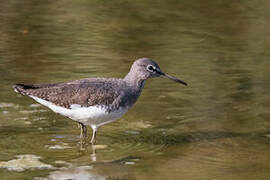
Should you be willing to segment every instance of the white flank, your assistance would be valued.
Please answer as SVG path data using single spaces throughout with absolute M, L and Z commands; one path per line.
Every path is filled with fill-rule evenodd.
M 69 109 L 55 105 L 55 104 L 45 100 L 39 98 L 34 96 L 29 96 L 41 104 L 49 108 L 55 112 L 67 117 L 75 121 L 80 122 L 86 125 L 90 125 L 92 128 L 96 128 L 100 126 L 111 122 L 120 118 L 123 114 L 127 112 L 127 107 L 126 109 L 120 108 L 119 110 L 108 113 L 105 108 L 101 108 L 100 106 L 82 107 L 81 105 L 76 104 L 72 104 L 70 108 L 72 109 Z

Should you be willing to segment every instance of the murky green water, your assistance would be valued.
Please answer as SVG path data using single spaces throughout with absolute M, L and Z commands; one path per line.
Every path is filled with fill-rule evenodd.
M 188 0 L 178 1 L 110 1 L 32 0 L 28 1 L 10 0 L 1 2 L 0 11 L 0 73 L 1 77 L 0 98 L 0 173 L 1 179 L 163 179 L 270 179 L 270 173 L 270 70 L 270 2 L 261 0 L 239 1 L 230 0 L 224 1 L 207 0 L 203 1 Z M 13 83 L 37 83 L 60 82 L 89 77 L 122 77 L 127 73 L 132 62 L 138 57 L 150 57 L 159 63 L 163 71 L 176 76 L 188 82 L 189 86 L 185 87 L 165 79 L 153 79 L 148 81 L 142 95 L 136 105 L 120 120 L 100 128 L 98 134 L 98 145 L 94 154 L 91 146 L 86 146 L 83 150 L 79 142 L 79 130 L 75 122 L 55 114 L 46 108 L 37 105 L 31 99 L 15 94 L 11 88 Z

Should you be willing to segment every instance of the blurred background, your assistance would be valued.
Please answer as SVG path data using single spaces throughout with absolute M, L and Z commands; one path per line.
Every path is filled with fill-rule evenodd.
M 1 179 L 158 179 L 270 179 L 270 85 L 269 81 L 270 77 L 270 1 L 262 0 L 237 1 L 233 0 L 211 0 L 197 1 L 193 0 L 141 1 L 121 0 L 117 1 L 99 0 L 30 0 L 26 1 L 11 0 L 1 2 L 0 11 L 0 74 L 1 78 L 0 95 L 0 171 Z M 189 86 L 185 87 L 165 79 L 152 79 L 147 81 L 144 91 L 135 106 L 122 118 L 118 121 L 99 128 L 98 137 L 98 145 L 94 150 L 91 146 L 81 147 L 79 137 L 80 130 L 75 122 L 54 113 L 48 109 L 37 104 L 32 100 L 14 93 L 11 87 L 15 83 L 45 83 L 62 82 L 89 77 L 124 77 L 134 60 L 141 57 L 148 57 L 158 62 L 162 70 L 187 82 Z

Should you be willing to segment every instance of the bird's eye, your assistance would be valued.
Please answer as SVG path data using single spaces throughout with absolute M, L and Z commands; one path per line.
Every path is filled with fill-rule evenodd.
M 155 69 L 156 68 L 151 65 L 148 65 L 147 68 L 148 71 L 153 72 L 154 72 Z

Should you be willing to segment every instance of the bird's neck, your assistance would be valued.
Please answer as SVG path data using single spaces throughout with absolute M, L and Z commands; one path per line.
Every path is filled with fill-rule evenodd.
M 141 74 L 137 74 L 131 71 L 132 72 L 130 72 L 125 76 L 124 80 L 127 84 L 128 85 L 136 89 L 137 90 L 141 91 L 143 89 L 146 79 L 145 77 L 141 76 L 139 75 Z

